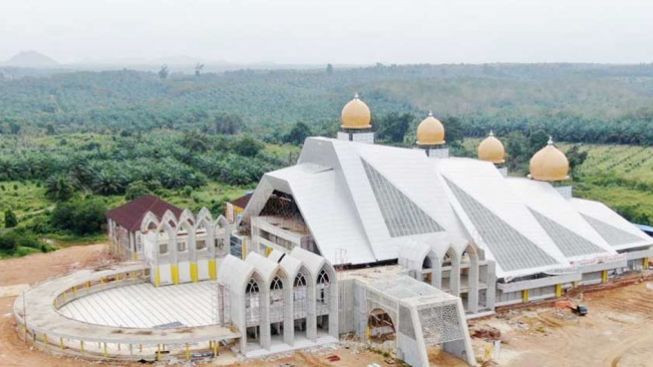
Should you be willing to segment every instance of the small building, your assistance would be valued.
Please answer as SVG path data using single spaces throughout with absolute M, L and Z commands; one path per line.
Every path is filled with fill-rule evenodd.
M 225 208 L 225 216 L 227 220 L 231 223 L 238 221 L 239 217 L 241 217 L 253 193 L 249 192 L 244 195 L 233 200 L 227 202 Z
M 160 220 L 167 211 L 172 212 L 176 217 L 180 216 L 183 210 L 169 203 L 154 195 L 144 195 L 111 210 L 106 213 L 108 224 L 108 234 L 110 242 L 110 249 L 111 253 L 125 259 L 131 259 L 136 260 L 142 258 L 143 249 L 143 245 L 141 229 L 141 224 L 147 213 L 150 212 Z

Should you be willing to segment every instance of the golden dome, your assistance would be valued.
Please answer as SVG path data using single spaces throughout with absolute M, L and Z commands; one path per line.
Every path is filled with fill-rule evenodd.
M 429 115 L 418 125 L 416 134 L 417 140 L 417 145 L 441 145 L 445 143 L 445 131 L 442 123 L 434 117 L 430 111 Z
M 341 113 L 342 128 L 349 129 L 366 129 L 371 128 L 371 112 L 368 106 L 364 102 L 359 99 L 358 94 L 356 94 L 353 99 L 344 106 Z
M 535 180 L 544 181 L 561 181 L 569 178 L 569 163 L 564 153 L 555 147 L 551 138 L 549 140 L 546 146 L 534 154 L 530 161 L 530 173 L 529 177 Z
M 478 149 L 478 159 L 498 164 L 505 163 L 505 150 L 503 145 L 501 141 L 495 137 L 492 131 L 490 131 L 489 135 L 479 144 Z

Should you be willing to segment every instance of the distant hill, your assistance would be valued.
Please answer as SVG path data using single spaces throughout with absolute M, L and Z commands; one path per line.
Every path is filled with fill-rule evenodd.
M 37 68 L 48 68 L 55 67 L 59 66 L 59 63 L 53 59 L 41 53 L 34 51 L 24 51 L 15 55 L 2 64 L 8 66 L 22 67 Z

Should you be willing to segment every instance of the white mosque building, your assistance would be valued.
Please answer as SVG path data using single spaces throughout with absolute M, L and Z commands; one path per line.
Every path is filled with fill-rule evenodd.
M 245 356 L 255 356 L 336 342 L 342 334 L 355 334 L 365 341 L 393 339 L 398 357 L 415 366 L 429 366 L 427 349 L 436 345 L 472 365 L 476 364 L 465 320 L 491 314 L 500 306 L 561 297 L 569 288 L 603 283 L 622 274 L 649 269 L 648 259 L 653 256 L 653 239 L 602 203 L 573 197 L 567 157 L 551 141 L 531 158 L 529 177 L 512 177 L 507 174 L 504 145 L 491 133 L 478 146 L 478 159 L 450 156 L 445 141 L 445 126 L 430 113 L 418 126 L 415 148 L 402 148 L 375 144 L 370 108 L 357 96 L 342 108 L 342 125 L 336 139 L 315 136 L 306 139 L 297 164 L 265 174 L 234 224 L 221 216 L 214 220 L 206 209 L 197 215 L 158 203 L 159 213 L 153 213 L 153 199 L 138 205 L 140 211 L 117 209 L 109 214 L 110 233 L 120 251 L 145 261 L 150 282 L 158 287 L 211 280 L 217 281 L 220 322 Z
M 380 268 L 397 264 L 409 275 L 461 299 L 468 317 L 491 313 L 498 306 L 561 296 L 570 287 L 604 282 L 625 272 L 648 268 L 648 258 L 653 256 L 653 239 L 602 203 L 573 197 L 567 157 L 551 141 L 531 158 L 529 177 L 510 177 L 506 171 L 504 146 L 492 133 L 478 146 L 478 159 L 450 157 L 446 148 L 444 125 L 430 114 L 418 125 L 416 147 L 411 149 L 374 144 L 370 108 L 357 96 L 342 109 L 342 126 L 337 138 L 311 137 L 306 140 L 296 165 L 264 174 L 244 212 L 242 227 L 252 237 L 249 250 L 263 254 L 270 251 L 288 252 L 300 248 L 322 255 L 337 268 Z M 349 306 L 341 304 L 341 312 Z

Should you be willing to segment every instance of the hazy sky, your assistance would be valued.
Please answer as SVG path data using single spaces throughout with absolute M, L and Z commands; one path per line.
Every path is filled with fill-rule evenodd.
M 242 63 L 265 62 L 290 63 L 409 63 L 554 62 L 558 61 L 628 63 L 653 62 L 653 1 L 603 0 L 401 0 L 390 1 L 382 0 L 268 0 L 0 0 L 0 61 L 22 50 L 38 50 L 62 62 L 89 60 L 148 59 L 184 55 L 209 60 L 223 60 Z

